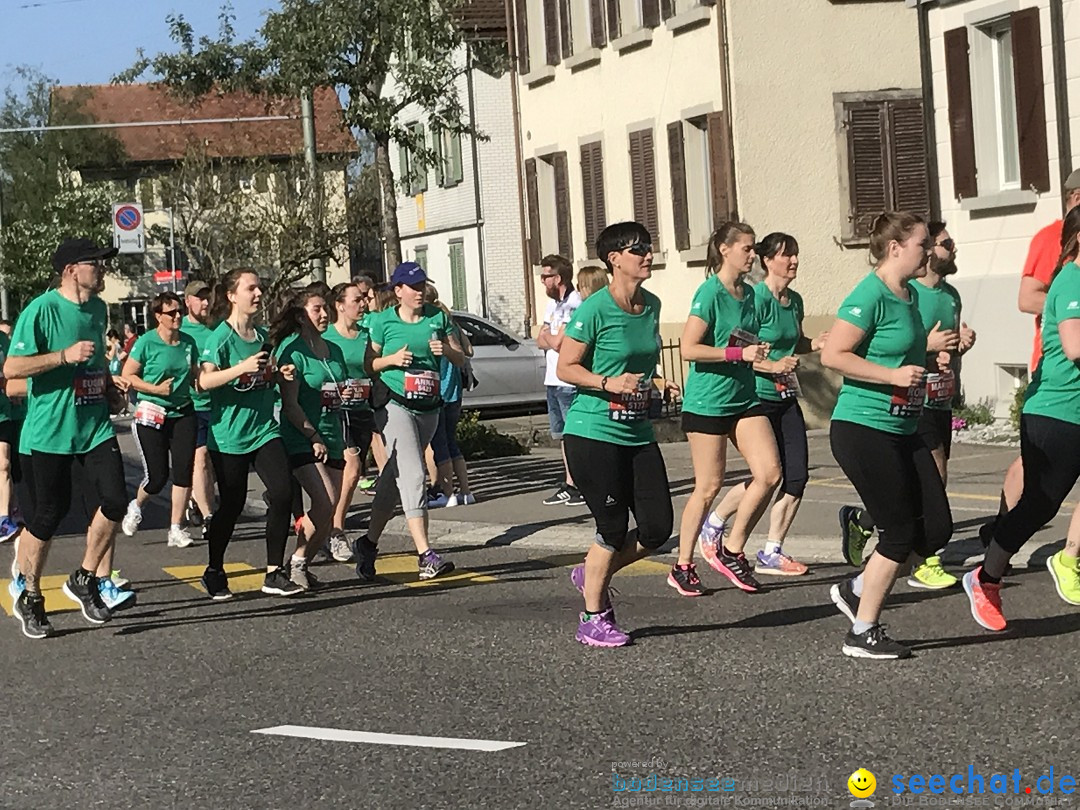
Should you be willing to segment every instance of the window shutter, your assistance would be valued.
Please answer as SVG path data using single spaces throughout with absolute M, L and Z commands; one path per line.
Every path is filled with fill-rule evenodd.
M 633 211 L 635 220 L 643 224 L 650 233 L 654 247 L 659 247 L 660 240 L 656 191 L 654 146 L 652 130 L 641 130 L 630 134 L 630 149 L 632 180 Z
M 887 209 L 886 173 L 887 163 L 884 106 L 876 101 L 847 105 L 847 125 L 850 196 L 849 218 L 854 237 L 865 237 L 869 235 L 874 219 Z
M 646 28 L 654 28 L 659 26 L 661 14 L 660 9 L 660 0 L 641 0 L 642 25 Z
M 426 246 L 421 247 L 417 247 L 414 252 L 414 261 L 426 270 L 428 269 L 428 250 Z
M 530 263 L 535 266 L 539 264 L 541 258 L 540 239 L 541 233 L 540 229 L 539 200 L 536 159 L 530 158 L 525 161 L 526 190 L 528 213 L 529 238 L 528 242 Z
M 723 223 L 737 218 L 734 203 L 733 172 L 733 157 L 724 116 L 722 113 L 711 113 L 706 117 L 710 170 L 711 198 L 714 228 L 718 228 Z
M 607 22 L 608 40 L 616 40 L 621 34 L 621 25 L 620 0 L 605 0 L 607 12 Z
M 681 121 L 669 124 L 667 130 L 675 237 L 675 245 L 678 250 L 687 250 L 690 246 L 688 199 L 685 166 L 685 144 Z
M 972 107 L 968 34 L 966 26 L 946 31 L 944 37 L 949 120 L 955 197 L 968 198 L 977 196 L 977 174 Z
M 451 281 L 452 304 L 453 310 L 468 311 L 468 302 L 463 242 L 452 242 L 449 246 L 449 257 Z
M 448 169 L 450 184 L 455 185 L 461 183 L 463 179 L 462 148 L 460 133 L 454 133 L 451 139 Z
M 408 151 L 404 144 L 398 144 L 398 151 L 399 160 L 398 175 L 399 186 L 402 190 L 403 194 L 412 196 L 412 181 L 410 177 Z
M 602 146 L 600 142 L 581 145 L 581 162 L 583 197 L 585 216 L 584 224 L 586 245 L 586 254 L 588 258 L 597 258 L 596 247 L 596 240 L 600 231 L 606 226 L 605 195 L 604 197 Z
M 515 0 L 515 27 L 518 62 L 518 69 L 521 74 L 527 74 L 530 70 L 528 29 L 526 0 Z
M 561 59 L 559 40 L 559 19 L 558 0 L 543 0 L 543 10 L 545 39 L 546 61 L 547 65 L 558 65 Z
M 675 15 L 675 0 L 660 0 L 661 18 L 666 21 Z
M 604 17 L 604 0 L 589 0 L 589 8 L 591 28 L 591 43 L 594 47 L 601 48 L 605 46 L 606 42 L 606 27 Z
M 413 192 L 414 196 L 424 192 L 428 189 L 427 167 L 421 164 L 420 160 L 414 157 L 409 163 L 416 164 L 410 167 L 413 175 Z M 415 126 L 416 137 L 418 143 L 421 148 L 426 147 L 426 133 L 424 125 L 418 122 Z
M 925 126 L 922 101 L 918 99 L 891 102 L 887 105 L 892 179 L 889 207 L 893 210 L 917 213 L 925 218 L 930 216 L 930 199 Z
M 1044 192 L 1050 190 L 1050 178 L 1047 142 L 1047 129 L 1039 9 L 1033 7 L 1011 14 L 1014 79 L 1018 129 L 1020 176 L 1021 188 Z
M 551 162 L 554 170 L 555 188 L 555 204 L 559 254 L 571 261 L 573 260 L 573 246 L 569 188 L 568 167 L 566 152 L 559 152 L 551 155 Z
M 563 58 L 568 58 L 573 55 L 572 25 L 570 4 L 571 0 L 559 0 L 559 26 L 561 46 L 561 54 Z
M 446 170 L 448 156 L 444 154 L 444 134 L 442 130 L 437 129 L 433 129 L 432 133 L 433 137 L 433 147 L 436 157 L 435 164 L 436 184 L 440 187 L 446 187 L 448 180 L 448 174 Z

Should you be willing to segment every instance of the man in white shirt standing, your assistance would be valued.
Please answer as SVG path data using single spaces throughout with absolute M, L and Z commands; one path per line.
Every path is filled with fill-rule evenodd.
M 567 259 L 558 255 L 548 255 L 541 260 L 541 275 L 548 301 L 543 325 L 537 337 L 537 345 L 546 351 L 546 368 L 545 381 L 551 438 L 561 442 L 567 413 L 576 392 L 575 388 L 564 383 L 557 376 L 558 353 L 563 339 L 564 328 L 581 302 L 580 296 L 574 289 L 572 281 L 573 267 Z M 564 449 L 563 456 L 565 479 L 556 491 L 542 502 L 546 505 L 585 506 L 585 500 L 576 488 L 566 463 Z

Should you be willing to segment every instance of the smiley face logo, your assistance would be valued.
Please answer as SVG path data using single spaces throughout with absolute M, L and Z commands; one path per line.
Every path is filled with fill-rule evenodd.
M 861 768 L 850 775 L 847 784 L 850 793 L 857 798 L 864 798 L 872 796 L 876 789 L 876 780 L 874 774 L 864 768 Z

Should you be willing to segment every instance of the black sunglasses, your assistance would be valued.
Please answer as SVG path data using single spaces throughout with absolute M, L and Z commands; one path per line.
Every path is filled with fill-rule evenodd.
M 165 317 L 177 317 L 181 315 L 181 309 L 173 309 L 171 310 L 162 310 L 157 312 L 158 315 Z
M 626 246 L 622 250 L 629 252 L 636 256 L 643 257 L 653 252 L 651 243 L 639 242 L 632 245 Z
M 939 246 L 950 252 L 955 248 L 955 242 L 952 238 L 947 238 L 936 244 Z

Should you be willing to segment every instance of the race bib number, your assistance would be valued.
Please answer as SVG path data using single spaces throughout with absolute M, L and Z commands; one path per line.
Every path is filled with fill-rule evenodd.
M 351 398 L 345 405 L 358 405 L 369 400 L 371 395 L 372 381 L 366 378 L 351 378 L 346 381 L 346 386 L 351 392 Z
M 428 399 L 434 398 L 438 395 L 440 384 L 440 376 L 438 372 L 432 371 L 424 371 L 420 372 L 406 372 L 404 379 L 404 395 L 407 400 Z
M 660 404 L 660 394 L 649 378 L 644 378 L 640 381 L 638 390 L 628 394 L 615 395 L 609 402 L 609 419 L 622 423 L 629 423 L 642 421 L 650 417 L 650 412 L 655 411 Z
M 795 398 L 801 396 L 801 387 L 796 373 L 793 371 L 773 376 L 776 391 L 781 400 L 785 400 Z
M 928 374 L 926 386 L 927 394 L 927 404 L 935 406 L 942 406 L 951 404 L 956 392 L 956 379 L 955 374 L 950 368 L 943 372 Z
M 106 373 L 103 369 L 86 368 L 77 370 L 74 379 L 74 401 L 77 406 L 92 405 L 100 404 L 105 401 Z
M 925 382 L 904 388 L 894 386 L 889 411 L 891 416 L 905 417 L 920 416 L 926 397 L 926 387 Z
M 741 348 L 758 343 L 758 336 L 741 329 L 737 328 L 730 333 L 728 344 L 728 348 L 737 347 Z
M 332 382 L 327 382 L 322 385 L 321 390 L 321 407 L 324 412 L 340 410 L 342 400 L 337 383 Z
M 166 418 L 166 411 L 164 407 L 158 404 L 145 400 L 140 400 L 136 407 L 134 415 L 134 419 L 138 424 L 159 430 L 164 426 Z
M 235 382 L 235 388 L 239 391 L 244 392 L 258 390 L 263 390 L 272 387 L 274 380 L 275 370 L 272 364 L 268 364 L 261 372 L 255 373 L 246 373 L 241 375 Z

